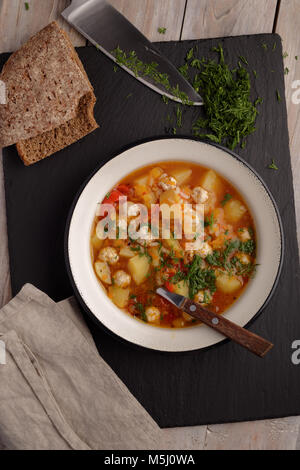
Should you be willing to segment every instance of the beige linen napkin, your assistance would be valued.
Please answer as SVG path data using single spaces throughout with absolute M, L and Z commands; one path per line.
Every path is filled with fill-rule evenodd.
M 0 338 L 6 345 L 6 365 L 0 365 L 0 442 L 3 447 L 10 449 L 35 449 L 44 450 L 69 449 L 84 450 L 95 449 L 114 450 L 159 449 L 161 430 L 105 362 L 99 356 L 89 331 L 84 322 L 74 299 L 69 299 L 57 304 L 46 295 L 31 285 L 26 285 L 18 295 L 0 311 Z

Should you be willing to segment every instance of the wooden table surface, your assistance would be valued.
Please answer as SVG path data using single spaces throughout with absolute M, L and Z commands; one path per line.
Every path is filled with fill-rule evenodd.
M 155 41 L 218 37 L 235 35 L 278 32 L 283 39 L 283 50 L 289 54 L 284 61 L 290 72 L 286 75 L 286 89 L 291 150 L 293 169 L 299 241 L 300 215 L 300 163 L 298 151 L 300 144 L 300 105 L 292 103 L 292 96 L 295 91 L 296 81 L 300 79 L 300 0 L 111 0 L 112 4 L 133 22 L 151 41 Z M 172 429 L 164 431 L 166 449 L 192 450 L 197 449 L 300 449 L 300 417 L 255 422 Z M 69 27 L 60 17 L 60 12 L 70 4 L 70 0 L 28 0 L 29 9 L 25 9 L 25 2 L 20 0 L 0 0 L 0 52 L 6 52 L 15 50 L 32 35 L 48 24 L 52 20 L 57 19 L 70 34 L 75 46 L 86 45 L 85 39 Z M 0 308 L 11 298 L 7 242 L 5 204 L 2 165 L 0 167 Z M 165 36 L 157 32 L 159 27 L 167 28 Z M 294 59 L 299 55 L 299 60 Z

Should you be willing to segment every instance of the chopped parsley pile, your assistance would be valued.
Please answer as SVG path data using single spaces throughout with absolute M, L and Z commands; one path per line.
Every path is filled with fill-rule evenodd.
M 220 45 L 219 47 L 212 49 L 219 54 L 219 61 L 208 59 L 194 59 L 194 52 L 189 52 L 187 56 L 186 62 L 190 67 L 198 69 L 193 81 L 194 89 L 201 94 L 204 100 L 206 117 L 197 119 L 193 126 L 193 134 L 202 138 L 205 138 L 217 143 L 222 144 L 233 150 L 239 144 L 244 148 L 246 141 L 246 137 L 255 131 L 255 123 L 258 112 L 257 105 L 261 103 L 261 99 L 257 99 L 253 104 L 250 98 L 251 83 L 248 71 L 243 66 L 241 62 L 248 64 L 247 60 L 241 55 L 238 67 L 232 70 L 229 67 L 225 62 L 223 49 Z
M 215 60 L 195 57 L 195 48 L 189 49 L 184 64 L 179 69 L 182 75 L 191 82 L 195 90 L 202 95 L 204 102 L 205 117 L 200 117 L 193 123 L 191 131 L 194 135 L 226 146 L 233 150 L 238 145 L 245 146 L 247 137 L 255 131 L 255 121 L 258 113 L 257 106 L 263 101 L 259 98 L 253 103 L 250 98 L 251 85 L 249 73 L 243 65 L 248 66 L 248 60 L 243 56 L 239 57 L 238 66 L 232 70 L 225 61 L 223 48 L 220 46 L 213 49 L 219 56 L 219 60 Z M 146 64 L 139 59 L 134 51 L 127 53 L 118 48 L 111 52 L 115 57 L 117 63 L 130 69 L 138 77 L 149 77 L 155 82 L 163 86 L 167 92 L 181 100 L 184 105 L 192 105 L 187 95 L 181 91 L 178 85 L 175 87 L 171 85 L 167 74 L 159 72 L 157 63 Z M 175 135 L 178 128 L 183 127 L 183 115 L 181 106 L 177 106 L 175 112 L 176 124 L 170 128 Z M 169 104 L 168 98 L 163 96 L 164 103 Z M 189 77 L 192 69 L 194 77 Z

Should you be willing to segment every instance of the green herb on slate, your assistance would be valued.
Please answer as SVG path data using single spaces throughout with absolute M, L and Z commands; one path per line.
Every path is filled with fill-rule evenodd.
M 186 64 L 178 68 L 179 71 L 185 79 L 188 79 L 189 77 L 188 71 L 189 69 L 189 65 L 187 62 Z
M 263 99 L 260 97 L 258 97 L 254 103 L 255 107 L 256 106 L 263 103 Z
M 30 8 L 29 3 L 27 2 L 25 2 L 25 9 L 27 12 Z
M 191 48 L 188 52 L 186 57 L 186 61 L 189 61 L 193 59 L 194 57 L 194 48 Z
M 239 144 L 243 143 L 245 138 L 255 131 L 255 122 L 258 112 L 255 105 L 251 102 L 250 97 L 251 84 L 249 75 L 246 69 L 242 67 L 232 70 L 229 67 L 225 62 L 223 48 L 220 46 L 214 49 L 219 55 L 219 64 L 214 60 L 201 60 L 201 66 L 200 71 L 195 77 L 193 85 L 196 91 L 200 92 L 204 100 L 204 109 L 206 114 L 205 118 L 199 118 L 193 125 L 193 132 L 196 136 L 208 139 L 233 149 Z
M 287 67 L 285 67 L 284 72 L 284 73 L 286 76 L 289 72 L 289 68 Z
M 126 67 L 134 73 L 136 77 L 149 77 L 155 82 L 161 85 L 169 92 L 188 106 L 193 104 L 189 99 L 186 93 L 181 91 L 178 84 L 174 88 L 170 83 L 168 74 L 162 73 L 158 70 L 158 64 L 154 62 L 147 64 L 141 61 L 137 56 L 135 51 L 132 51 L 127 54 L 127 53 L 120 49 L 118 46 L 112 53 L 116 59 L 117 63 Z
M 289 54 L 286 52 L 284 52 L 283 55 L 283 59 L 287 58 Z
M 177 127 L 181 128 L 182 126 L 182 116 L 183 112 L 181 107 L 179 106 L 177 106 L 176 113 L 177 123 Z
M 275 51 L 277 47 L 277 43 L 275 42 L 274 41 L 273 48 L 272 50 Z
M 166 34 L 167 28 L 163 27 L 159 27 L 158 29 L 158 33 L 160 34 L 164 34 L 162 35 Z
M 278 166 L 276 165 L 274 160 L 272 160 L 272 163 L 267 167 L 270 169 L 275 170 L 279 170 Z
M 257 71 L 255 70 L 253 70 L 253 74 L 256 79 L 257 77 Z
M 269 50 L 268 49 L 268 45 L 266 43 L 262 43 L 262 46 L 265 51 Z
M 243 56 L 239 56 L 241 60 L 244 64 L 249 65 L 247 59 Z
M 281 101 L 281 96 L 278 90 L 276 90 L 276 95 L 278 103 L 279 102 Z

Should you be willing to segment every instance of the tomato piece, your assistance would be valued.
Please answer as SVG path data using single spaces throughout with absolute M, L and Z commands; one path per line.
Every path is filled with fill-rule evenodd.
M 124 194 L 122 195 L 128 195 L 130 191 L 130 189 L 131 189 L 129 185 L 125 184 L 122 184 L 118 186 L 117 190 L 121 192 L 122 193 Z
M 175 291 L 175 287 L 174 284 L 171 283 L 167 281 L 166 283 L 165 281 L 165 285 L 166 289 L 170 292 L 174 292 Z
M 103 200 L 103 204 L 113 204 L 119 201 L 120 197 L 124 196 L 125 195 L 118 190 L 119 189 L 114 189 L 111 193 L 107 195 L 105 199 Z

